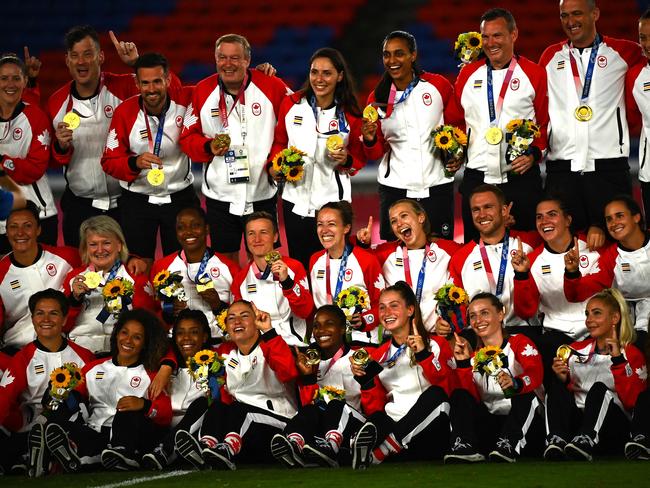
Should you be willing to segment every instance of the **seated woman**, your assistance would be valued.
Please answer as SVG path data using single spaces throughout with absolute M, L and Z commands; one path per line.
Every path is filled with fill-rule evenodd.
M 91 350 L 96 354 L 106 354 L 109 350 L 113 327 L 120 312 L 127 309 L 138 308 L 154 309 L 155 303 L 150 293 L 146 291 L 148 284 L 146 275 L 133 275 L 126 267 L 128 256 L 128 249 L 121 229 L 118 223 L 110 217 L 102 215 L 90 218 L 83 222 L 80 229 L 80 255 L 84 265 L 71 271 L 64 283 L 66 295 L 70 296 L 71 306 L 67 328 L 71 340 Z M 129 294 L 124 291 L 129 287 L 133 291 Z
M 445 339 L 439 336 L 430 336 L 424 327 L 414 292 L 406 282 L 400 281 L 382 291 L 379 302 L 379 321 L 392 338 L 381 346 L 369 352 L 372 361 L 365 367 L 356 364 L 351 357 L 352 371 L 361 385 L 361 403 L 368 420 L 358 431 L 352 446 L 353 456 L 352 465 L 353 469 L 365 469 L 372 464 L 379 464 L 388 456 L 402 451 L 438 418 L 444 419 L 444 426 L 438 434 L 446 436 L 448 431 L 446 418 L 449 414 L 448 395 L 452 387 L 453 372 L 450 366 L 453 362 L 452 350 Z
M 543 457 L 548 460 L 568 458 L 591 461 L 596 448 L 605 452 L 620 452 L 630 433 L 630 414 L 640 393 L 646 389 L 646 363 L 643 354 L 633 345 L 635 334 L 625 300 L 617 289 L 606 289 L 590 298 L 586 307 L 586 324 L 591 338 L 570 344 L 570 357 L 555 357 L 553 364 L 553 370 L 560 381 L 552 384 L 548 392 L 546 403 L 547 446 Z
M 110 357 L 97 360 L 85 365 L 82 371 L 84 381 L 72 392 L 77 401 L 77 409 L 82 401 L 86 404 L 89 415 L 85 422 L 62 420 L 63 414 L 71 412 L 60 412 L 45 429 L 45 441 L 48 450 L 62 466 L 66 472 L 72 472 L 101 463 L 106 469 L 125 470 L 138 468 L 140 453 L 149 451 L 162 434 L 162 428 L 167 427 L 171 421 L 172 411 L 170 399 L 164 392 L 152 401 L 147 393 L 159 363 L 168 348 L 167 339 L 157 317 L 145 310 L 136 309 L 123 312 L 115 324 L 110 339 Z
M 541 405 L 543 370 L 541 358 L 534 344 L 524 334 L 506 335 L 503 322 L 505 315 L 504 306 L 498 298 L 490 293 L 480 293 L 473 298 L 468 308 L 469 322 L 477 337 L 477 349 L 487 347 L 494 351 L 500 350 L 501 366 L 491 370 L 491 374 L 486 372 L 482 365 L 477 363 L 477 353 L 471 353 L 467 340 L 456 335 L 454 350 L 459 386 L 451 395 L 451 452 L 444 457 L 445 463 L 484 461 L 482 452 L 489 453 L 490 460 L 500 462 L 515 462 L 528 441 L 532 427 L 536 421 L 540 430 L 542 418 L 535 413 Z
M 179 430 L 176 435 L 176 448 L 181 456 L 200 469 L 208 465 L 218 469 L 236 469 L 235 460 L 243 453 L 253 451 L 260 446 L 268 446 L 272 436 L 285 428 L 286 424 L 297 412 L 297 404 L 295 392 L 295 381 L 298 376 L 294 358 L 288 345 L 273 327 L 270 314 L 260 310 L 251 302 L 238 299 L 228 309 L 226 320 L 227 331 L 232 341 L 221 344 L 216 351 L 224 357 L 225 383 L 220 392 L 220 401 L 215 401 L 207 411 L 201 428 L 199 441 L 187 431 Z M 268 459 L 270 453 L 265 449 L 262 455 Z
M 199 310 L 183 309 L 178 314 L 172 330 L 172 338 L 173 348 L 180 366 L 172 377 L 169 392 L 172 408 L 172 418 L 170 428 L 158 445 L 150 452 L 143 456 L 142 463 L 146 469 L 155 470 L 161 470 L 173 462 L 176 457 L 175 448 L 175 436 L 177 431 L 182 430 L 195 434 L 199 429 L 205 413 L 208 407 L 208 400 L 204 392 L 197 386 L 196 382 L 189 373 L 186 362 L 199 351 L 205 349 L 210 349 L 210 328 L 205 313 Z
M 212 338 L 222 338 L 222 332 L 216 322 L 216 316 L 232 302 L 231 285 L 239 267 L 224 256 L 207 248 L 207 238 L 210 232 L 205 213 L 200 207 L 188 207 L 179 211 L 176 217 L 176 235 L 182 250 L 159 259 L 154 262 L 151 272 L 151 283 L 155 283 L 156 276 L 163 271 L 181 274 L 182 284 L 186 300 L 174 300 L 171 307 L 162 305 L 164 319 L 173 324 L 179 312 L 186 308 L 203 311 L 209 321 Z
M 350 323 L 353 329 L 351 335 L 352 345 L 378 345 L 382 339 L 379 335 L 376 311 L 380 292 L 385 287 L 379 264 L 374 256 L 363 248 L 353 245 L 348 241 L 353 219 L 352 205 L 346 201 L 325 203 L 316 214 L 317 235 L 324 249 L 312 255 L 310 261 L 311 288 L 315 306 L 335 303 L 340 292 L 353 286 L 357 287 L 367 292 L 369 301 L 367 309 L 352 316 Z
M 287 467 L 300 467 L 312 463 L 325 467 L 339 467 L 338 459 L 341 446 L 348 446 L 350 439 L 365 421 L 365 417 L 360 413 L 360 386 L 351 373 L 349 363 L 349 359 L 353 352 L 345 342 L 346 326 L 346 318 L 341 309 L 333 305 L 323 305 L 316 312 L 313 323 L 313 337 L 316 341 L 309 347 L 318 352 L 319 361 L 316 365 L 304 352 L 297 352 L 296 366 L 302 377 L 300 386 L 303 408 L 289 421 L 282 434 L 276 434 L 271 441 L 271 451 L 274 457 Z

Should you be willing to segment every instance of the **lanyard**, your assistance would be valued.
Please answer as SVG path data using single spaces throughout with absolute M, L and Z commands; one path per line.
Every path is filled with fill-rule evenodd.
M 105 284 L 111 281 L 116 277 L 117 273 L 120 268 L 122 264 L 121 260 L 119 258 L 110 269 L 107 277 L 104 281 L 104 285 Z M 89 268 L 91 271 L 95 271 L 95 267 L 92 265 L 90 265 Z
M 328 373 L 331 369 L 335 363 L 337 361 L 343 356 L 344 352 L 344 347 L 341 347 L 335 354 L 332 358 L 324 372 L 321 373 L 320 367 L 318 373 L 319 379 L 320 379 L 324 378 Z M 320 362 L 321 366 L 323 365 L 323 362 Z
M 252 265 L 253 270 L 255 277 L 259 280 L 266 280 L 269 275 L 271 271 L 271 267 L 268 263 L 267 265 L 263 272 L 261 272 L 255 262 L 253 260 Z
M 335 110 L 336 117 L 338 121 L 338 130 L 329 130 L 326 132 L 320 132 L 318 128 L 318 108 L 316 104 L 316 99 L 313 95 L 310 100 L 310 104 L 316 123 L 316 129 L 318 133 L 325 135 L 333 135 L 339 133 L 339 132 L 348 133 L 349 129 L 346 125 L 345 117 L 344 112 L 335 100 L 336 107 Z
M 490 126 L 497 127 L 505 97 L 505 96 L 508 89 L 513 72 L 517 65 L 516 57 L 513 56 L 503 82 L 497 103 L 496 109 L 494 103 L 493 80 L 492 74 L 493 68 L 488 62 L 487 67 L 487 97 L 490 121 Z
M 416 292 L 416 299 L 419 304 L 421 301 L 423 287 L 426 268 L 427 259 L 430 249 L 430 245 L 428 242 L 425 248 L 421 266 L 418 277 Z M 412 289 L 413 285 L 411 277 L 409 256 L 407 247 L 403 245 L 402 249 L 404 272 L 406 281 Z
M 166 110 L 162 112 L 159 118 L 159 123 L 155 139 L 155 143 L 152 139 L 152 135 L 149 122 L 149 117 L 143 103 L 143 109 L 147 133 L 148 141 L 149 152 L 159 157 L 164 128 L 166 114 Z
M 579 94 L 580 104 L 586 104 L 589 94 L 597 55 L 600 43 L 600 36 L 597 34 L 592 45 L 587 69 L 585 75 L 585 80 L 583 85 L 579 74 L 576 61 L 571 51 L 571 46 L 569 50 L 569 55 L 572 72 L 577 94 Z
M 493 273 L 484 243 L 482 239 L 480 241 L 480 253 L 489 284 L 491 290 L 495 290 L 495 294 L 499 299 L 503 292 L 504 283 L 509 251 L 509 233 L 506 229 L 506 231 L 502 247 L 501 260 L 499 269 L 498 282 L 495 284 Z
M 387 360 L 383 362 L 383 365 L 387 366 L 388 368 L 392 368 L 396 363 L 399 358 L 406 350 L 406 344 L 401 344 L 398 348 L 396 352 Z
M 102 73 L 100 77 L 99 86 L 97 92 L 97 102 L 94 110 L 92 115 L 83 115 L 75 109 L 73 109 L 73 104 L 72 87 L 68 97 L 66 107 L 64 114 L 72 111 L 81 118 L 87 118 L 94 117 L 97 113 L 100 102 L 99 98 L 101 95 L 104 84 L 104 74 Z
M 391 114 L 394 108 L 394 106 L 405 101 L 409 96 L 419 81 L 419 76 L 418 78 L 415 74 L 413 79 L 408 85 L 403 92 L 399 100 L 395 103 L 396 94 L 397 90 L 394 84 L 392 82 L 391 85 L 388 100 L 385 114 L 383 118 L 388 118 Z
M 222 126 L 224 130 L 228 131 L 228 119 L 238 102 L 239 102 L 241 106 L 240 121 L 243 144 L 245 145 L 245 141 L 247 133 L 245 107 L 245 92 L 248 82 L 248 72 L 246 72 L 241 86 L 237 94 L 234 99 L 231 109 L 227 112 L 226 99 L 226 93 L 221 82 L 219 84 L 220 91 L 219 106 L 219 115 Z
M 200 262 L 198 271 L 196 275 L 193 280 L 189 275 L 189 265 L 184 251 L 181 251 L 180 256 L 185 265 L 188 278 L 196 284 L 200 283 L 203 276 L 207 267 L 208 262 L 211 256 L 209 249 L 206 248 Z
M 332 304 L 333 302 L 333 298 L 337 297 L 341 291 L 345 272 L 347 265 L 348 258 L 351 251 L 351 245 L 346 245 L 342 256 L 337 278 L 337 280 L 334 297 L 333 297 L 331 293 L 330 278 L 330 259 L 329 254 L 330 253 L 326 252 L 326 291 L 327 303 Z

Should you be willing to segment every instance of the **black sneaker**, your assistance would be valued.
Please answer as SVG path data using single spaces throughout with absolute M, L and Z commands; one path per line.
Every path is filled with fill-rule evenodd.
M 45 430 L 45 442 L 48 450 L 57 460 L 66 472 L 70 473 L 79 471 L 81 467 L 81 461 L 75 449 L 72 448 L 67 434 L 58 424 L 49 424 Z
M 28 475 L 33 478 L 40 477 L 45 474 L 45 458 L 46 451 L 44 429 L 43 425 L 36 423 L 31 429 L 28 435 Z
M 198 440 L 191 434 L 187 431 L 183 430 L 178 430 L 175 436 L 175 447 L 180 456 L 182 457 L 199 470 L 204 469 L 206 465 L 201 453 L 202 447 Z
M 275 434 L 272 439 L 270 445 L 271 452 L 274 458 L 283 465 L 288 468 L 294 468 L 301 467 L 301 464 L 296 461 L 296 449 L 290 441 L 282 434 Z
M 566 445 L 566 441 L 557 435 L 552 435 L 547 441 L 547 446 L 543 454 L 544 460 L 549 461 L 560 461 L 566 459 L 565 450 Z
M 456 437 L 455 441 L 450 453 L 444 456 L 444 463 L 447 464 L 470 463 L 481 462 L 485 461 L 485 457 L 481 454 L 468 442 L 464 442 L 460 437 Z
M 516 462 L 516 454 L 513 449 L 508 438 L 498 438 L 496 449 L 490 452 L 489 457 L 490 461 L 495 462 L 503 462 L 512 463 Z
M 565 446 L 565 453 L 570 459 L 581 461 L 592 461 L 593 441 L 588 435 L 583 434 L 574 437 L 572 441 Z
M 650 444 L 649 440 L 646 436 L 642 434 L 638 434 L 630 441 L 625 444 L 625 448 L 624 450 L 626 458 L 632 460 L 650 460 Z
M 226 443 L 219 443 L 213 448 L 207 448 L 203 449 L 202 454 L 206 462 L 211 466 L 217 469 L 222 469 L 236 470 L 236 466 L 232 461 L 233 456 L 229 447 Z
M 157 446 L 152 452 L 145 454 L 142 458 L 142 464 L 144 468 L 153 471 L 161 471 L 167 467 L 168 463 L 168 457 L 164 452 L 161 446 Z
M 108 470 L 123 471 L 128 471 L 140 468 L 140 464 L 133 457 L 132 453 L 129 453 L 125 447 L 121 446 L 111 447 L 113 446 L 109 446 L 101 452 L 101 462 L 104 468 Z
M 337 460 L 337 455 L 327 440 L 319 437 L 314 437 L 314 443 L 305 445 L 303 451 L 307 461 L 310 461 L 322 467 L 339 467 L 339 464 Z
M 367 421 L 359 430 L 353 442 L 352 447 L 353 454 L 352 467 L 354 469 L 367 469 L 372 463 L 372 451 L 377 441 L 377 427 L 372 423 Z

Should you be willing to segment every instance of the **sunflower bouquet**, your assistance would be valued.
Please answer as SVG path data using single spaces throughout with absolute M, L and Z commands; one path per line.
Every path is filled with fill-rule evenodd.
M 274 172 L 282 175 L 286 181 L 295 183 L 301 180 L 304 174 L 304 166 L 305 162 L 303 158 L 307 154 L 293 146 L 291 146 L 278 152 L 272 159 L 272 168 Z
M 442 125 L 437 127 L 431 132 L 432 144 L 432 152 L 440 151 L 443 161 L 444 171 L 445 177 L 453 177 L 456 171 L 449 171 L 446 166 L 450 160 L 462 160 L 465 155 L 465 151 L 468 143 L 466 134 L 460 129 L 454 126 L 448 125 Z
M 332 386 L 325 386 L 317 389 L 314 393 L 313 401 L 316 405 L 323 406 L 327 404 L 333 400 L 338 400 L 345 401 L 345 390 L 336 388 Z
M 97 318 L 100 322 L 104 323 L 110 315 L 117 317 L 122 311 L 126 307 L 131 304 L 134 291 L 133 283 L 129 280 L 121 277 L 116 277 L 105 284 L 102 291 L 102 296 L 104 300 L 104 306 Z
M 476 60 L 480 56 L 482 48 L 482 38 L 480 33 L 473 31 L 459 34 L 454 46 L 454 52 L 455 56 L 460 62 L 459 67 L 470 63 Z
M 226 326 L 227 308 L 223 308 L 222 311 L 217 314 L 214 318 L 214 324 L 220 329 L 225 340 L 229 340 L 229 335 L 228 335 Z
M 83 382 L 83 377 L 80 369 L 75 363 L 70 362 L 62 364 L 62 366 L 53 370 L 50 375 L 50 381 L 51 385 L 49 393 L 50 399 L 46 408 L 50 411 L 56 411 L 62 403 L 68 398 L 70 391 L 74 389 Z
M 508 145 L 506 152 L 506 160 L 510 163 L 520 156 L 526 154 L 530 154 L 530 147 L 533 141 L 540 136 L 540 128 L 533 120 L 527 119 L 513 119 L 506 125 L 506 141 Z
M 352 285 L 351 287 L 341 290 L 335 299 L 335 303 L 345 314 L 349 322 L 355 313 L 361 313 L 369 309 L 369 298 L 367 292 L 361 288 Z
M 187 367 L 190 375 L 197 385 L 206 395 L 210 404 L 219 397 L 220 392 L 220 388 L 225 382 L 224 358 L 217 355 L 213 350 L 203 349 L 187 359 Z
M 483 376 L 488 376 L 495 377 L 502 371 L 508 369 L 508 357 L 499 346 L 484 346 L 475 353 L 473 360 L 473 372 L 477 372 Z M 509 388 L 504 391 L 505 396 L 508 397 L 512 396 L 515 392 L 514 388 Z
M 154 276 L 153 283 L 154 291 L 163 304 L 163 310 L 166 312 L 172 312 L 174 300 L 187 301 L 188 299 L 182 283 L 183 279 L 180 271 L 171 272 L 166 269 L 160 271 Z
M 468 304 L 468 296 L 464 289 L 452 284 L 446 284 L 436 291 L 435 298 L 437 303 L 436 307 L 439 316 L 449 323 L 456 332 L 460 332 L 466 325 L 463 318 L 464 314 L 464 310 Z

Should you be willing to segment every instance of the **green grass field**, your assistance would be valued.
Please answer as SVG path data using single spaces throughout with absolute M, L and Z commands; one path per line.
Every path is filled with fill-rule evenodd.
M 592 463 L 549 463 L 525 461 L 512 465 L 496 464 L 463 465 L 445 466 L 439 462 L 425 463 L 421 462 L 389 463 L 365 471 L 355 472 L 349 468 L 329 469 L 288 470 L 272 466 L 244 466 L 234 472 L 217 471 L 158 473 L 144 471 L 128 473 L 112 473 L 102 472 L 72 475 L 56 475 L 33 480 L 14 476 L 0 478 L 0 485 L 4 487 L 67 487 L 71 488 L 136 486 L 141 487 L 215 488 L 276 487 L 292 488 L 297 487 L 374 487 L 378 488 L 428 486 L 445 487 L 505 488 L 552 487 L 593 488 L 604 487 L 633 488 L 650 486 L 650 462 L 628 462 L 624 460 L 598 460 Z M 166 475 L 170 477 L 155 479 L 150 478 Z

